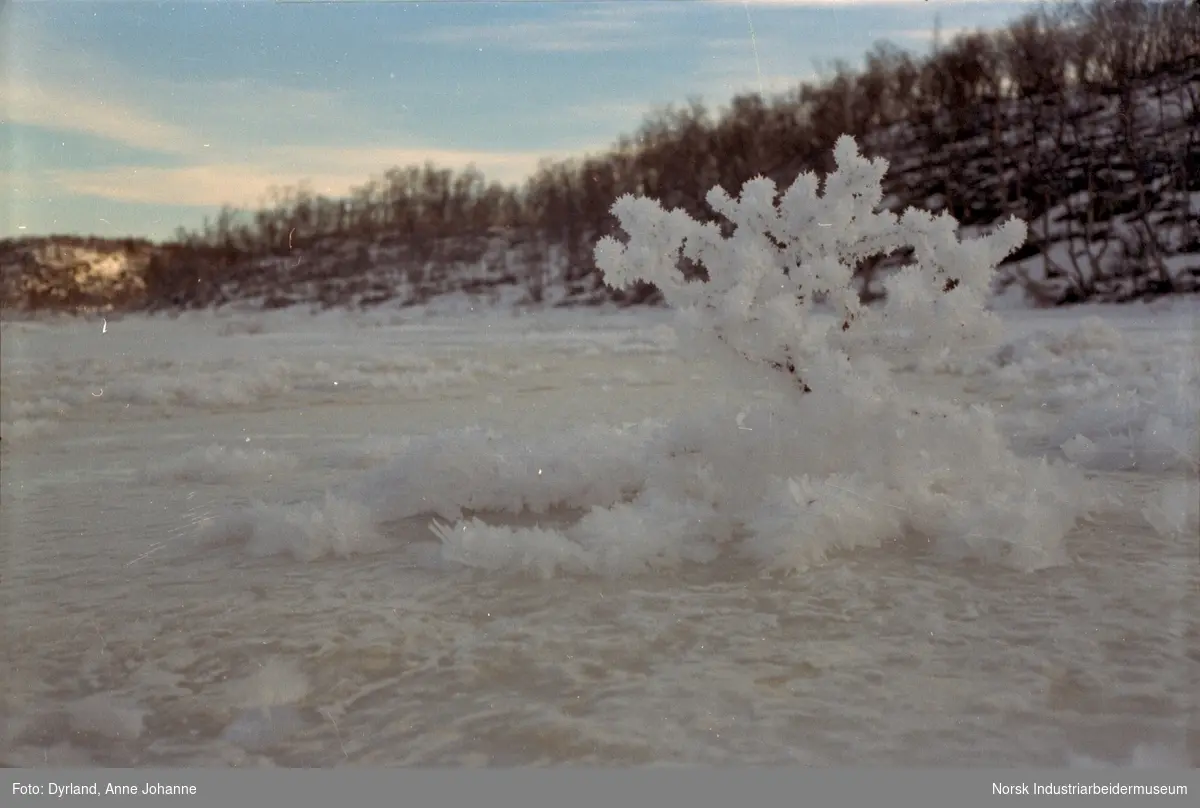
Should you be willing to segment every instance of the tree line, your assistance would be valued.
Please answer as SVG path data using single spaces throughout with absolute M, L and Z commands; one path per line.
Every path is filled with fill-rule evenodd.
M 231 271 L 250 262 L 349 239 L 402 245 L 414 262 L 434 262 L 449 242 L 500 237 L 519 243 L 555 244 L 564 259 L 561 282 L 578 291 L 599 286 L 590 246 L 615 228 L 609 208 L 621 193 L 647 194 L 700 218 L 711 218 L 703 199 L 714 184 L 732 191 L 760 173 L 788 183 L 798 171 L 828 171 L 833 143 L 844 132 L 893 163 L 887 191 L 897 203 L 946 209 L 967 226 L 989 224 L 1011 213 L 1031 223 L 1032 238 L 1021 258 L 1040 250 L 1052 287 L 1043 283 L 1039 291 L 1061 302 L 1097 296 L 1116 275 L 1134 279 L 1140 293 L 1172 290 L 1171 255 L 1200 251 L 1200 234 L 1190 196 L 1200 190 L 1200 10 L 1194 0 L 1095 0 L 1059 3 L 1030 11 L 1002 29 L 959 34 L 922 57 L 881 41 L 868 52 L 861 67 L 838 62 L 822 78 L 768 99 L 756 94 L 740 95 L 715 114 L 699 99 L 658 109 L 604 153 L 542 163 L 522 186 L 491 183 L 474 166 L 457 172 L 430 164 L 392 168 L 341 198 L 323 196 L 304 186 L 277 191 L 267 205 L 253 212 L 227 208 L 197 231 L 179 230 L 147 280 L 165 289 L 186 289 L 198 263 Z M 878 266 L 863 267 L 867 280 Z

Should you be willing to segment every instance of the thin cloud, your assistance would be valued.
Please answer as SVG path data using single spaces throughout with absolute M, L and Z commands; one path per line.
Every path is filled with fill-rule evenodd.
M 150 80 L 130 80 L 117 92 L 118 80 L 84 91 L 59 80 L 38 78 L 0 83 L 0 105 L 11 122 L 58 131 L 80 133 L 183 159 L 210 159 L 222 150 L 235 152 L 245 146 L 237 141 L 244 133 L 253 133 L 251 141 L 270 127 L 311 132 L 317 128 L 336 131 L 350 113 L 335 93 L 282 87 L 251 80 L 175 83 Z M 128 97 L 158 98 L 159 114 L 149 112 Z
M 594 12 L 556 21 L 499 22 L 480 25 L 462 25 L 438 28 L 409 37 L 405 41 L 427 44 L 459 44 L 480 47 L 497 47 L 535 53 L 574 53 L 597 52 L 639 48 L 646 44 L 647 38 L 640 36 L 639 22 L 632 13 L 614 13 L 607 11 L 603 13 Z
M 186 128 L 152 113 L 143 105 L 127 99 L 140 97 L 138 93 L 129 93 L 128 88 L 142 84 L 138 77 L 125 75 L 119 66 L 76 49 L 68 50 L 62 42 L 43 31 L 34 18 L 23 16 L 8 29 L 5 46 L 8 51 L 4 68 L 7 74 L 0 84 L 0 107 L 10 122 L 54 130 L 93 135 L 132 147 L 170 154 L 186 153 L 197 145 L 193 136 Z
M 320 194 L 340 198 L 390 167 L 412 165 L 432 161 L 437 167 L 460 170 L 473 163 L 491 180 L 518 182 L 532 173 L 545 154 L 518 152 L 483 152 L 395 148 L 327 149 L 316 147 L 283 147 L 263 153 L 260 159 L 242 162 L 212 162 L 168 168 L 132 165 L 98 170 L 60 170 L 46 173 L 45 179 L 65 192 L 122 202 L 213 207 L 227 204 L 239 208 L 255 208 L 267 201 L 273 190 L 305 185 Z
M 80 61 L 57 65 L 49 75 L 27 69 L 0 85 L 0 107 L 11 122 L 58 131 L 81 133 L 169 156 L 178 165 L 137 165 L 50 170 L 34 165 L 19 166 L 19 184 L 119 202 L 175 205 L 255 207 L 264 201 L 271 190 L 306 183 L 319 193 L 340 196 L 391 166 L 432 163 L 456 170 L 474 162 L 489 179 L 517 183 L 532 172 L 543 153 L 366 146 L 330 147 L 317 144 L 370 138 L 370 131 L 348 130 L 346 122 L 362 119 L 336 92 L 282 87 L 254 79 L 178 82 L 132 75 L 117 64 L 80 53 Z M 157 115 L 146 110 L 145 103 L 128 99 L 154 99 Z
M 57 131 L 86 134 L 137 149 L 154 151 L 181 159 L 212 160 L 235 157 L 237 150 L 254 143 L 266 132 L 276 131 L 333 134 L 354 114 L 335 92 L 287 87 L 252 78 L 183 81 L 169 80 L 133 70 L 118 60 L 74 47 L 67 54 L 62 43 L 46 33 L 35 20 L 23 17 L 15 42 L 5 81 L 0 82 L 0 107 L 10 122 Z
M 370 145 L 332 147 L 319 144 L 372 137 L 369 132 L 346 130 L 345 121 L 361 119 L 336 93 L 280 87 L 249 78 L 217 82 L 174 82 L 130 76 L 117 65 L 105 64 L 95 81 L 86 81 L 70 68 L 50 76 L 29 74 L 0 84 L 0 106 L 12 122 L 61 131 L 78 132 L 170 156 L 178 166 L 125 165 L 108 167 L 48 170 L 35 165 L 20 166 L 20 184 L 116 202 L 210 207 L 227 204 L 250 209 L 266 202 L 272 190 L 305 184 L 318 193 L 340 197 L 391 167 L 430 163 L 457 171 L 473 163 L 491 180 L 517 184 L 532 173 L 546 152 L 502 151 Z M 300 141 L 276 138 L 262 143 L 267 131 L 303 133 Z M 158 115 L 152 114 L 128 98 L 157 99 Z
M 99 136 L 128 146 L 173 154 L 184 154 L 195 150 L 200 144 L 193 134 L 183 127 L 162 120 L 130 103 L 103 97 L 79 89 L 38 82 L 27 83 L 17 79 L 0 85 L 0 106 L 12 123 Z

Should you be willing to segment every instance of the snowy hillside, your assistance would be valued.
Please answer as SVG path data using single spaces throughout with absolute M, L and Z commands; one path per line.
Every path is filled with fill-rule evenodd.
M 6 311 L 179 309 L 241 304 L 260 308 L 425 305 L 446 295 L 475 306 L 662 302 L 646 284 L 616 293 L 603 286 L 590 247 L 614 230 L 609 204 L 623 193 L 647 194 L 697 217 L 711 217 L 703 196 L 715 184 L 732 191 L 760 173 L 785 186 L 800 172 L 829 170 L 828 153 L 840 134 L 854 135 L 868 155 L 890 160 L 883 204 L 896 213 L 909 206 L 953 215 L 971 235 L 1015 215 L 1029 224 L 1029 238 L 1003 265 L 998 286 L 1018 285 L 1039 305 L 1138 299 L 1200 291 L 1200 15 L 1181 0 L 1093 0 L 1030 12 L 1000 30 L 959 35 L 922 57 L 882 44 L 867 54 L 862 71 L 839 67 L 835 74 L 775 97 L 738 96 L 716 117 L 698 103 L 653 114 L 606 152 L 545 164 L 520 188 L 489 184 L 478 171 L 453 172 L 430 165 L 388 169 L 337 200 L 292 188 L 271 207 L 255 211 L 225 209 L 202 229 L 160 246 L 93 241 L 92 248 L 109 255 L 125 254 L 128 270 L 100 277 L 99 256 L 78 254 L 78 238 L 0 241 L 0 304 Z M 882 292 L 885 276 L 906 257 L 892 255 L 859 266 L 859 289 L 869 300 Z
M 4 308 L 22 310 L 105 310 L 113 308 L 127 309 L 140 306 L 146 295 L 145 274 L 155 249 L 150 243 L 128 239 L 124 240 L 52 238 L 0 241 L 0 300 Z
M 902 123 L 866 137 L 865 148 L 892 160 L 888 204 L 894 210 L 907 206 L 952 213 L 968 232 L 979 232 L 1011 214 L 1029 222 L 1031 233 L 1023 250 L 1005 265 L 1004 283 L 1020 282 L 1037 302 L 1048 305 L 1094 300 L 1118 302 L 1159 294 L 1200 292 L 1200 63 L 1164 72 L 1117 91 L 1050 98 L 1034 109 L 1020 103 L 982 105 L 967 121 L 941 121 L 943 130 L 953 132 L 952 142 L 937 143 L 930 130 Z

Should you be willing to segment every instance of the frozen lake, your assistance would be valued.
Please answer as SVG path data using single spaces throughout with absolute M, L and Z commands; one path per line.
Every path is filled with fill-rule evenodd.
M 588 312 L 429 318 L 400 314 L 223 314 L 3 323 L 0 557 L 4 684 L 0 691 L 0 761 L 8 765 L 245 766 L 620 764 L 738 764 L 1049 765 L 1200 763 L 1200 565 L 1196 522 L 1200 345 L 1194 303 L 1153 309 L 1144 306 L 1005 313 L 1005 348 L 943 368 L 908 372 L 904 383 L 994 407 L 1018 452 L 1072 458 L 1112 490 L 1113 502 L 1067 536 L 1068 563 L 1032 572 L 945 558 L 904 543 L 839 554 L 795 576 L 766 576 L 744 563 L 689 564 L 639 575 L 532 575 L 440 561 L 428 517 L 372 525 L 325 496 L 354 486 L 422 436 L 476 425 L 529 445 L 584 426 L 634 424 L 679 413 L 716 392 L 702 364 L 680 362 L 666 314 Z

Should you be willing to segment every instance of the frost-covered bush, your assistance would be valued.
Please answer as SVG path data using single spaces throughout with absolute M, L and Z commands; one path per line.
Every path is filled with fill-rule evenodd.
M 1024 238 L 1023 224 L 1013 219 L 987 238 L 959 242 L 954 219 L 911 210 L 899 217 L 878 210 L 886 162 L 865 160 L 847 136 L 836 144 L 837 170 L 823 182 L 804 174 L 779 198 L 769 180 L 751 180 L 736 200 L 714 188 L 708 202 L 735 226 L 731 235 L 646 199 L 620 198 L 613 208 L 629 240 L 603 239 L 596 248 L 597 263 L 613 286 L 643 280 L 655 283 L 678 313 L 679 344 L 721 367 L 725 393 L 663 423 L 626 428 L 591 427 L 530 442 L 473 430 L 413 440 L 396 463 L 371 475 L 354 496 L 372 504 L 369 516 L 378 525 L 432 514 L 442 561 L 495 570 L 619 574 L 741 559 L 767 573 L 800 570 L 834 551 L 898 541 L 921 549 L 1033 568 L 1062 561 L 1062 539 L 1084 512 L 1090 491 L 1069 467 L 1016 457 L 998 431 L 993 412 L 902 389 L 892 371 L 897 363 L 938 365 L 953 354 L 995 339 L 997 323 L 983 305 L 994 269 Z M 890 278 L 886 304 L 864 310 L 851 282 L 857 260 L 911 246 L 914 260 Z M 319 524 L 305 535 L 304 553 L 351 550 L 340 532 L 335 542 Z M 686 280 L 678 268 L 682 256 L 705 268 L 708 280 Z
M 742 403 L 735 414 L 722 402 L 676 423 L 661 439 L 661 456 L 639 500 L 648 517 L 657 498 L 711 507 L 716 526 L 707 541 L 738 537 L 742 550 L 769 567 L 793 568 L 818 559 L 830 548 L 878 543 L 907 535 L 929 540 L 956 554 L 987 557 L 1029 567 L 1061 560 L 1061 540 L 1084 508 L 1085 486 L 1065 468 L 1019 459 L 1006 446 L 989 411 L 901 392 L 889 370 L 897 356 L 910 365 L 937 364 L 949 353 L 996 340 L 999 322 L 983 307 L 997 264 L 1023 242 L 1026 227 L 1013 218 L 986 238 L 960 242 L 955 219 L 910 209 L 900 217 L 879 209 L 887 162 L 863 159 L 851 137 L 842 137 L 834 150 L 838 168 L 823 184 L 812 174 L 801 175 L 781 197 L 770 179 L 751 179 L 736 200 L 717 187 L 707 195 L 710 206 L 735 226 L 727 239 L 715 223 L 698 223 L 681 210 L 667 211 L 653 200 L 622 196 L 613 209 L 630 241 L 605 238 L 596 247 L 596 260 L 611 285 L 641 280 L 656 284 L 680 317 L 680 345 L 727 360 L 732 388 L 744 390 L 757 379 L 767 397 Z M 864 309 L 852 282 L 855 266 L 863 258 L 911 246 L 914 259 L 888 280 L 885 305 Z M 678 269 L 680 256 L 705 267 L 708 281 L 686 281 Z M 818 294 L 827 308 L 821 313 L 813 304 Z
M 716 187 L 706 197 L 711 207 L 736 227 L 727 240 L 716 223 L 697 223 L 683 210 L 665 211 L 656 201 L 625 195 L 612 208 L 630 238 L 628 245 L 607 237 L 596 247 L 596 260 L 610 285 L 621 286 L 637 280 L 653 282 L 661 290 L 668 304 L 680 313 L 681 342 L 704 352 L 719 351 L 788 374 L 802 388 L 821 376 L 830 384 L 844 377 L 847 360 L 859 360 L 885 346 L 889 353 L 906 350 L 932 357 L 996 336 L 996 317 L 982 307 L 997 264 L 1025 240 L 1025 224 L 1012 218 L 988 238 L 960 243 L 955 219 L 910 209 L 901 217 L 879 209 L 886 160 L 864 160 L 851 137 L 843 136 L 836 145 L 837 171 L 826 178 L 822 193 L 817 176 L 803 173 L 779 199 L 773 181 L 759 177 L 746 183 L 738 200 Z M 886 285 L 888 304 L 878 309 L 863 309 L 851 278 L 862 258 L 911 246 L 916 260 L 892 276 Z M 686 282 L 677 267 L 681 255 L 705 267 L 708 282 Z M 836 320 L 810 318 L 817 295 L 835 309 Z

